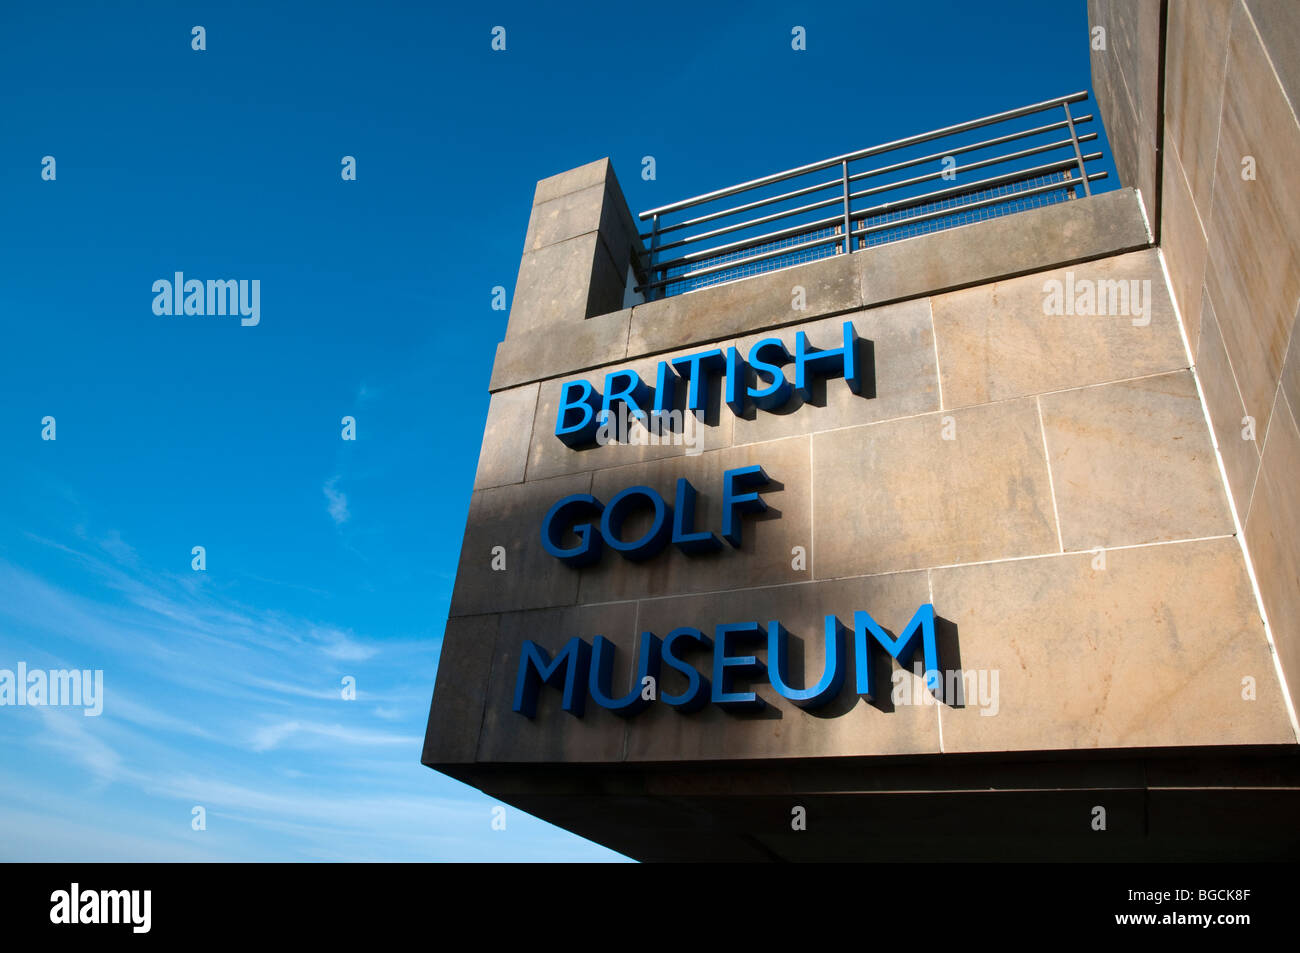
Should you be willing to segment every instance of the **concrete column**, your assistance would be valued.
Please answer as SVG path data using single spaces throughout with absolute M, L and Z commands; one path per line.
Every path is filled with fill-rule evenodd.
M 640 300 L 631 294 L 642 248 L 634 218 L 628 208 L 608 157 L 542 180 L 537 185 L 507 329 L 507 341 L 540 331 L 551 332 L 579 324 L 588 318 L 615 312 Z
M 1160 60 L 1162 41 L 1162 0 L 1088 0 L 1091 70 L 1095 99 L 1104 122 L 1112 155 L 1122 184 L 1136 189 L 1142 196 L 1153 237 L 1159 238 L 1160 117 Z M 1096 34 L 1097 27 L 1104 29 L 1104 39 Z

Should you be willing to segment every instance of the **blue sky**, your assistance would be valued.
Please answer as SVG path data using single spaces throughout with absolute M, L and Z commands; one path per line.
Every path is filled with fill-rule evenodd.
M 419 765 L 420 748 L 488 399 L 486 384 L 507 315 L 489 308 L 493 285 L 513 288 L 535 181 L 608 154 L 635 211 L 788 167 L 1090 86 L 1085 2 L 806 3 L 599 5 L 356 3 L 0 4 L 0 667 L 103 669 L 107 701 L 100 718 L 57 708 L 0 708 L 0 858 L 24 860 L 606 860 L 618 855 L 514 811 L 493 831 L 490 798 Z M 151 283 L 179 271 L 190 277 L 260 279 L 261 321 L 153 314 Z M 792 26 L 807 27 L 807 51 L 790 50 Z M 357 441 L 340 439 L 342 416 L 357 418 Z M 489 49 L 493 26 L 506 27 L 507 51 Z M 340 179 L 342 156 L 356 157 L 357 181 Z M 656 157 L 657 180 L 640 180 L 642 156 Z M 207 571 L 191 570 L 192 546 L 206 547 Z M 206 807 L 207 830 L 191 830 L 192 806 Z M 207 50 L 191 50 L 192 26 L 205 26 Z M 357 700 L 342 700 L 340 679 L 355 676 Z M 56 417 L 57 440 L 40 439 L 44 416 Z M 56 159 L 56 180 L 40 178 L 45 155 Z

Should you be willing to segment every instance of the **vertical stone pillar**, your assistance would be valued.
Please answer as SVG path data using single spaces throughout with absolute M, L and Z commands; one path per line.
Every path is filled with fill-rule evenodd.
M 1163 41 L 1163 0 L 1089 0 L 1088 9 L 1091 70 L 1095 99 L 1104 122 L 1111 151 L 1121 182 L 1141 193 L 1152 235 L 1159 240 L 1159 179 L 1161 143 L 1160 60 Z M 1105 30 L 1100 40 L 1095 30 Z
M 555 332 L 594 316 L 612 313 L 641 300 L 633 295 L 642 248 L 637 229 L 608 158 L 602 159 L 542 180 L 537 185 L 507 329 L 508 341 L 539 331 Z

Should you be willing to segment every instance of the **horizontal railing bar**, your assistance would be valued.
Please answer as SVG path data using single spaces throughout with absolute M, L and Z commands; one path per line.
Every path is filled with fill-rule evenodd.
M 1020 198 L 1053 191 L 1061 191 L 1077 187 L 1082 182 L 1081 177 L 1046 184 L 949 208 L 941 209 L 909 216 L 893 221 L 853 229 L 853 236 L 862 236 L 920 222 L 962 213 L 966 211 L 988 207 Z M 1097 175 L 1105 176 L 1104 172 Z
M 1104 157 L 1101 151 L 1084 154 L 1080 145 L 1099 139 L 1099 132 L 1079 134 L 1076 127 L 1094 119 L 1092 113 L 1073 118 L 1068 104 L 1088 99 L 1087 92 L 1079 92 L 812 163 L 639 213 L 640 220 L 654 218 L 654 227 L 641 235 L 649 247 L 636 255 L 645 264 L 644 283 L 634 287 L 649 300 L 737 280 L 814 260 L 866 249 L 870 240 L 882 244 L 1037 207 L 1091 194 L 1090 183 L 1108 177 L 1105 171 L 1089 173 L 1086 165 Z M 678 222 L 665 223 L 662 217 L 750 191 L 836 167 L 836 178 L 814 182 L 765 197 L 749 196 L 725 209 L 698 212 Z M 1005 131 L 976 142 L 935 142 L 950 136 L 1064 106 L 1064 120 L 1038 121 L 1029 129 Z M 1064 149 L 1072 152 L 1071 158 L 1037 164 L 940 189 L 939 180 L 963 178 L 978 170 L 991 170 Z M 911 157 L 889 156 L 881 166 L 854 172 L 849 162 L 933 141 L 931 154 Z M 1041 142 L 995 155 L 986 155 L 1007 144 L 1023 142 L 1068 129 L 1069 139 Z M 915 170 L 901 179 L 882 183 L 881 178 L 905 170 Z M 863 209 L 853 206 L 876 197 L 885 199 Z M 927 168 L 938 159 L 953 168 Z M 745 235 L 773 225 L 778 227 L 758 235 Z M 664 261 L 665 254 L 676 251 L 678 256 Z M 971 159 L 958 166 L 957 156 Z M 674 233 L 683 236 L 664 243 Z M 795 221 L 816 214 L 812 221 Z
M 842 191 L 843 181 L 832 183 L 841 189 L 841 193 L 832 198 L 786 210 L 775 212 L 768 215 L 694 235 L 673 242 L 660 245 L 659 251 L 694 243 L 732 232 L 805 213 L 840 203 L 843 199 Z
M 1028 196 L 1054 191 L 1063 191 L 1075 188 L 1084 180 L 1078 178 L 1049 183 L 1020 191 L 948 208 L 906 217 L 889 222 L 851 230 L 854 237 L 901 227 L 917 222 L 958 214 L 970 210 L 993 206 Z M 636 292 L 685 281 L 830 243 L 843 241 L 843 234 L 836 234 L 791 246 L 787 246 L 757 255 L 736 259 L 636 286 Z M 805 226 L 804 232 L 841 221 L 838 215 L 816 224 Z M 1090 182 L 1108 178 L 1108 173 L 1104 170 L 1089 174 L 1087 178 Z M 857 212 L 852 216 L 858 220 L 869 212 Z M 655 265 L 657 270 L 672 265 Z
M 1073 158 L 1037 166 L 984 179 L 947 189 L 931 192 L 901 200 L 883 203 L 855 212 L 854 217 L 875 214 L 922 205 L 935 201 L 1038 176 L 1077 167 L 1077 159 Z M 1097 152 L 1084 155 L 1085 162 L 1102 158 L 1102 153 Z
M 797 244 L 771 250 L 767 252 L 735 259 L 669 277 L 638 286 L 636 290 L 666 285 L 736 268 L 827 244 L 843 242 L 843 234 L 837 233 Z M 956 214 L 967 208 L 979 207 L 983 204 L 994 204 L 1015 197 L 1011 195 L 996 197 L 992 202 L 959 206 L 949 209 L 939 210 L 939 214 Z M 1071 188 L 1078 180 L 1072 184 L 1067 182 L 1053 183 L 1048 186 L 1015 194 L 1028 194 L 1055 189 Z M 921 220 L 926 216 L 913 216 L 887 223 L 886 228 L 898 227 L 913 221 Z M 803 231 L 815 231 L 817 227 L 826 227 L 826 223 L 837 223 L 841 220 L 840 216 L 835 216 L 814 227 L 808 227 Z M 853 235 L 864 233 L 866 229 L 854 229 Z
M 795 245 L 714 265 L 636 286 L 635 291 L 640 292 L 648 289 L 685 281 L 736 268 L 826 244 L 842 242 L 843 237 L 840 233 Z M 1002 196 L 997 196 L 979 202 L 901 219 L 880 225 L 851 230 L 851 236 L 865 236 L 869 232 L 885 230 L 978 208 L 986 207 L 1013 200 L 1019 197 L 1054 191 L 1064 191 L 1075 187 L 1083 180 L 1075 179 L 1053 183 Z M 1088 175 L 1089 182 L 1107 177 L 1108 172 L 1102 171 Z M 751 276 L 738 276 L 736 281 Z
M 946 171 L 951 171 L 952 175 L 1062 148 L 1071 148 L 1075 141 L 1071 139 L 1063 139 L 1055 142 L 982 160 L 965 165 L 883 185 L 852 193 L 849 199 L 855 199 L 944 177 Z M 791 217 L 840 203 L 844 199 L 841 194 L 818 202 L 780 211 L 659 245 L 656 251 L 660 252 L 748 228 L 755 227 L 784 218 Z M 850 176 L 850 182 L 887 170 L 882 169 Z M 1098 133 L 1088 133 L 1078 137 L 1079 142 L 1091 141 L 1097 138 Z M 830 184 L 843 188 L 842 181 Z M 903 166 L 915 162 L 898 164 Z
M 1038 146 L 1005 155 L 990 158 L 955 167 L 950 171 L 954 175 L 1041 153 L 1063 148 L 1073 148 L 1074 139 L 1065 139 L 1053 143 Z M 860 198 L 944 177 L 945 171 L 941 170 L 919 176 L 865 189 L 851 194 L 851 198 Z M 1080 142 L 1097 138 L 1097 132 L 1078 137 Z M 1077 157 L 1072 164 L 1077 164 Z
M 852 213 L 854 217 L 923 205 L 930 202 L 1048 173 L 1076 167 L 1077 160 L 1073 158 L 1015 171 L 942 190 L 927 193 L 894 202 L 888 202 Z M 837 215 L 809 222 L 802 223 L 749 238 L 692 252 L 667 261 L 655 261 L 652 266 L 657 270 L 679 266 L 694 261 L 742 250 L 825 227 L 841 220 Z M 890 190 L 908 182 L 904 182 L 856 192 L 850 198 L 857 198 Z M 837 198 L 825 202 L 809 205 L 809 209 L 834 204 Z M 1101 152 L 1084 155 L 1085 162 L 1101 158 Z M 732 229 L 717 230 L 723 234 Z M 782 219 L 786 214 L 774 216 Z M 686 242 L 677 242 L 678 247 Z
M 1048 132 L 1070 127 L 1068 119 L 958 147 L 850 175 L 850 182 L 864 178 L 908 167 L 948 156 L 961 154 Z M 661 225 L 658 231 L 659 235 L 754 209 L 829 188 L 842 186 L 842 179 L 838 179 L 800 188 L 780 195 L 756 200 L 752 202 L 717 211 L 669 225 Z M 1073 120 L 1075 126 L 1094 120 L 1093 114 L 1086 114 Z M 639 233 L 642 240 L 651 238 L 655 232 Z
M 673 276 L 637 286 L 635 290 L 639 292 L 648 288 L 658 287 L 734 268 L 830 243 L 843 241 L 843 235 L 837 234 L 795 245 L 789 246 L 771 251 Z M 837 216 L 834 221 L 842 220 Z
M 896 163 L 857 173 L 850 177 L 851 181 L 855 181 L 935 160 L 1005 143 L 1029 136 L 1059 129 L 1068 128 L 1069 123 L 1065 121 L 1041 126 L 1022 134 L 1017 133 L 969 145 L 934 153 L 921 157 Z M 997 159 L 1011 159 L 1016 154 L 1005 154 Z M 1085 119 L 1081 118 L 1075 121 L 1076 126 Z M 1096 133 L 1086 134 L 1096 139 Z M 1070 145 L 1072 140 L 1060 140 Z M 1060 146 L 1058 141 L 1053 147 Z
M 756 236 L 686 254 L 675 259 L 663 262 L 657 261 L 653 264 L 655 269 L 664 269 L 686 264 L 701 258 L 707 258 L 742 250 L 797 235 L 842 222 L 842 214 L 795 225 Z
M 760 199 L 744 204 L 704 215 L 677 223 L 660 227 L 659 231 L 660 235 L 728 216 L 801 196 L 829 188 L 842 188 L 842 177 L 822 183 L 799 188 L 780 195 Z M 652 233 L 640 234 L 642 239 L 648 238 Z
M 699 204 L 830 167 L 845 161 L 850 161 L 935 139 L 1031 114 L 1087 98 L 1087 93 L 1083 91 L 1007 111 L 856 151 L 759 178 L 656 208 L 641 212 L 638 217 L 643 220 Z

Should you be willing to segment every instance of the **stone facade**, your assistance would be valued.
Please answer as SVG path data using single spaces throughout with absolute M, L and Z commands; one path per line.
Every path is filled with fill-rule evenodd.
M 477 744 L 464 738 L 463 711 L 444 723 L 436 701 L 426 760 L 721 759 L 1294 742 L 1294 738 L 1234 530 L 1214 450 L 1156 250 L 1149 248 L 1041 270 L 1044 243 L 1025 241 L 1022 261 L 1004 246 L 997 270 L 1020 276 L 863 309 L 863 278 L 879 266 L 872 250 L 631 309 L 632 328 L 653 326 L 637 312 L 661 314 L 673 351 L 549 375 L 544 355 L 533 361 L 536 380 L 494 391 L 456 585 L 439 683 L 483 685 Z M 996 718 L 944 705 L 893 711 L 860 701 L 837 718 L 816 717 L 765 688 L 771 712 L 755 718 L 714 711 L 684 716 L 663 709 L 625 720 L 596 710 L 577 720 L 560 709 L 558 693 L 544 692 L 536 719 L 526 719 L 509 709 L 524 637 L 558 650 L 569 637 L 603 635 L 619 646 L 620 692 L 631 682 L 638 633 L 691 625 L 705 630 L 735 618 L 779 619 L 805 640 L 805 671 L 821 671 L 821 616 L 866 609 L 897 628 L 926 601 L 953 626 L 962 668 L 999 670 L 1002 704 Z M 782 413 L 735 417 L 723 407 L 693 447 L 610 444 L 573 451 L 553 435 L 561 382 L 582 377 L 599 387 L 607 371 L 630 367 L 652 381 L 655 361 L 708 346 L 746 348 L 761 336 L 779 336 L 792 351 L 799 330 L 817 347 L 834 347 L 846 319 L 872 343 L 876 395 L 854 396 L 842 380 L 826 380 L 824 400 Z M 589 492 L 606 501 L 623 486 L 650 485 L 669 499 L 678 476 L 701 490 L 696 525 L 717 528 L 722 471 L 757 462 L 781 487 L 763 496 L 779 516 L 753 522 L 743 548 L 694 557 L 670 549 L 637 564 L 608 553 L 597 566 L 573 570 L 542 551 L 539 527 L 549 506 L 564 495 Z M 989 223 L 1061 233 L 1066 217 L 1127 247 L 1141 239 L 1135 193 L 1122 191 Z M 1046 283 L 1067 279 L 1148 283 L 1147 315 L 1045 315 Z M 939 239 L 987 247 L 983 224 L 882 248 L 889 257 Z M 762 296 L 785 303 L 808 280 L 808 312 L 775 313 L 741 305 Z M 694 313 L 702 330 L 693 341 L 677 330 Z M 1242 699 L 1242 676 L 1257 678 L 1257 699 Z M 505 569 L 493 568 L 493 547 L 505 548 Z M 796 569 L 795 546 L 806 551 L 806 567 Z M 714 338 L 722 328 L 751 333 Z M 934 257 L 969 262 L 968 253 Z M 1127 217 L 1128 233 L 1108 220 Z
M 1113 143 L 1130 143 L 1126 164 L 1160 173 L 1143 186 L 1158 197 L 1158 231 L 1161 251 L 1226 474 L 1238 524 L 1242 527 L 1274 647 L 1294 703 L 1300 690 L 1300 499 L 1296 489 L 1300 467 L 1300 337 L 1295 333 L 1300 309 L 1300 181 L 1292 169 L 1300 148 L 1300 6 L 1288 0 L 1169 0 L 1163 11 L 1158 0 L 1131 3 L 1091 0 L 1089 20 L 1128 40 L 1092 57 L 1096 89 L 1163 90 L 1163 111 L 1158 115 L 1135 106 L 1138 95 L 1102 110 Z M 1163 18 L 1164 74 L 1158 68 L 1163 34 L 1150 26 Z
M 1247 790 L 1264 783 L 1240 758 L 1296 750 L 1295 715 L 1285 684 L 1300 685 L 1298 347 L 1292 333 L 1300 290 L 1300 201 L 1286 160 L 1300 153 L 1294 109 L 1300 17 L 1282 2 L 1089 3 L 1110 44 L 1093 57 L 1095 87 L 1123 181 L 1133 186 L 645 303 L 629 292 L 637 233 L 607 159 L 539 182 L 508 329 L 491 376 L 491 401 L 435 689 L 423 761 L 518 805 L 644 858 L 708 851 L 733 859 L 838 855 L 834 839 L 790 842 L 775 807 L 800 794 L 835 812 L 853 783 L 956 796 L 913 773 L 943 764 L 991 790 L 1045 792 L 1029 809 L 1007 794 L 1006 813 L 1065 811 L 1046 792 L 1108 790 L 1119 816 L 1133 816 L 1135 844 L 1157 842 L 1123 758 L 1149 759 L 1136 788 L 1185 790 L 1188 757 L 1213 749 L 1215 772 Z M 524 640 L 556 653 L 570 638 L 603 636 L 615 646 L 614 694 L 635 685 L 637 650 L 647 634 L 749 619 L 784 624 L 799 685 L 823 671 L 822 617 L 865 610 L 896 634 L 923 603 L 936 608 L 942 668 L 997 674 L 995 712 L 979 696 L 894 705 L 892 667 L 878 664 L 873 700 L 846 688 L 828 709 L 803 710 L 759 679 L 762 710 L 676 712 L 659 703 L 628 719 L 589 703 L 583 718 L 562 710 L 559 691 L 543 686 L 533 719 L 511 710 Z M 871 385 L 862 395 L 833 378 L 777 413 L 732 414 L 716 394 L 691 446 L 614 444 L 572 450 L 554 435 L 562 384 L 628 368 L 652 383 L 657 362 L 710 348 L 747 350 L 762 337 L 834 348 L 851 321 L 869 356 Z M 699 491 L 695 526 L 719 530 L 723 472 L 758 463 L 771 479 L 765 513 L 745 519 L 743 545 L 691 556 L 670 547 L 641 563 L 607 551 L 597 564 L 574 570 L 542 549 L 543 514 L 562 496 L 589 493 L 606 502 L 623 487 L 648 485 L 669 500 L 682 476 Z M 1125 308 L 1053 314 L 1052 288 L 1131 288 Z M 1240 180 L 1238 152 L 1256 156 L 1258 178 Z M 1056 757 L 1078 760 L 1065 782 L 1045 764 Z M 1256 440 L 1240 441 L 1235 420 L 1252 414 Z M 906 669 L 897 677 L 914 699 L 928 694 Z M 622 824 L 601 826 L 581 812 L 603 809 Z M 662 692 L 681 692 L 686 679 L 665 671 Z M 1160 77 L 1162 28 L 1170 40 Z

